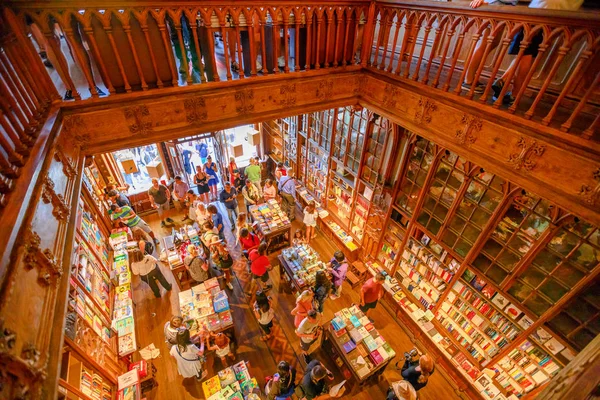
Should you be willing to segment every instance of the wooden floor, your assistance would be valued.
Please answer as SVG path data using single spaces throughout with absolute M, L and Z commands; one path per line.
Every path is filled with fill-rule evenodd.
M 249 290 L 250 283 L 245 263 L 240 260 L 239 250 L 231 247 L 235 242 L 227 226 L 226 234 L 230 249 L 236 261 L 233 295 L 229 292 L 238 346 L 236 360 L 250 361 L 251 372 L 263 387 L 265 377 L 274 374 L 277 362 L 285 360 L 296 366 L 300 377 L 304 368 L 299 346 L 299 340 L 294 333 L 293 317 L 289 312 L 294 306 L 295 297 L 279 290 L 280 281 L 278 267 L 270 273 L 276 285 L 272 292 L 276 314 L 274 336 L 266 344 L 260 340 L 260 328 L 248 305 L 250 300 L 244 292 Z M 158 386 L 146 394 L 148 400 L 161 399 L 204 399 L 200 383 L 193 379 L 184 379 L 178 375 L 175 360 L 170 357 L 163 335 L 163 327 L 172 315 L 179 315 L 178 296 L 179 290 L 167 266 L 163 265 L 163 272 L 169 281 L 173 283 L 173 289 L 169 294 L 162 289 L 163 297 L 156 299 L 147 285 L 135 277 L 133 284 L 139 347 L 142 348 L 152 343 L 161 350 L 161 356 L 154 361 L 157 369 Z M 383 306 L 379 305 L 372 315 L 376 327 L 399 355 L 414 347 L 409 338 Z M 390 364 L 378 383 L 360 387 L 343 396 L 344 398 L 365 399 L 383 399 L 390 382 L 400 379 L 399 371 L 395 370 L 394 363 L 401 358 L 397 357 Z M 420 400 L 444 399 L 459 399 L 451 386 L 439 372 L 430 377 L 430 384 L 420 392 Z M 324 321 L 331 319 L 336 311 L 358 301 L 360 296 L 345 282 L 342 296 L 334 301 L 327 299 L 324 309 Z M 312 245 L 322 256 L 322 260 L 329 260 L 335 249 L 319 233 Z M 212 353 L 208 353 L 206 367 L 210 377 L 223 368 L 220 361 Z M 168 235 L 171 229 L 161 229 L 156 213 L 144 217 L 158 235 Z M 326 364 L 336 375 L 336 383 L 342 379 L 336 367 L 328 356 L 319 351 L 312 355 Z M 276 253 L 271 256 L 273 266 L 277 266 Z M 174 213 L 172 217 L 177 223 L 182 217 Z M 301 224 L 294 221 L 294 228 Z

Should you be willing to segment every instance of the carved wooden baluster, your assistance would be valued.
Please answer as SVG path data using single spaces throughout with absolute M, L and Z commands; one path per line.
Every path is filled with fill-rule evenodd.
M 401 21 L 403 17 L 403 13 L 397 14 L 399 13 L 395 11 L 392 15 L 392 19 L 393 25 L 391 25 L 395 28 L 394 37 L 392 41 L 392 46 L 390 52 L 390 60 L 388 65 L 386 71 L 391 73 L 392 72 L 395 55 L 397 43 L 401 26 Z M 384 66 L 385 69 L 385 63 Z
M 257 58 L 255 42 L 255 11 L 253 10 L 246 13 L 247 26 L 249 39 L 250 49 L 251 76 L 253 77 L 257 76 L 257 71 L 256 66 L 257 62 Z
M 454 48 L 454 54 L 450 68 L 447 74 L 446 82 L 442 88 L 446 93 L 449 89 L 453 74 L 460 55 L 466 33 L 468 32 L 471 26 L 475 23 L 475 19 L 471 19 L 466 23 L 463 24 L 463 28 L 460 33 L 458 37 L 457 42 Z
M 290 73 L 289 62 L 289 21 L 290 9 L 286 8 L 282 8 L 283 26 L 284 51 L 284 73 Z
M 31 108 L 30 109 L 30 105 L 19 91 L 17 91 L 16 87 L 12 79 L 8 74 L 2 62 L 0 62 L 0 75 L 4 77 L 4 80 L 0 80 L 0 87 L 7 97 L 11 103 L 14 108 L 19 110 L 19 113 L 23 113 L 25 120 L 36 120 L 38 115 L 35 109 Z
M 317 15 L 316 35 L 315 48 L 315 68 L 316 70 L 320 69 L 320 62 L 319 60 L 320 56 L 319 49 L 320 51 L 321 29 L 323 18 L 324 8 L 321 8 L 316 11 Z
M 12 63 L 9 58 L 10 56 L 7 51 L 7 47 L 6 46 L 1 49 L 0 54 L 0 60 L 5 69 L 9 72 L 9 75 L 13 81 L 19 85 L 22 89 L 21 93 L 22 93 L 28 98 L 31 103 L 31 108 L 37 112 L 39 112 L 42 108 L 39 101 L 37 97 L 31 88 L 28 81 L 26 81 L 19 70 Z
M 270 14 L 271 14 L 272 24 L 273 49 L 273 60 L 274 58 L 273 67 L 273 73 L 276 74 L 280 73 L 279 68 L 279 55 L 280 39 L 279 16 L 279 9 L 271 9 Z
M 226 22 L 227 10 L 221 10 L 217 12 L 216 10 L 220 26 L 220 29 L 222 37 L 224 56 L 225 60 L 226 76 L 228 81 L 232 79 L 231 68 L 231 64 L 229 51 L 228 36 L 226 28 Z
M 401 67 L 402 67 L 402 63 L 405 57 L 404 56 L 410 41 L 410 37 L 412 33 L 414 24 L 414 20 L 417 16 L 413 13 L 406 14 L 406 22 L 404 25 L 405 30 L 404 31 L 404 35 L 400 52 L 399 57 L 398 64 L 394 72 L 396 75 L 400 75 Z M 407 69 L 410 69 L 410 59 L 407 58 Z
M 373 36 L 373 44 L 375 44 L 375 47 L 373 56 L 369 58 L 367 65 L 376 67 L 378 64 L 379 56 L 384 34 L 385 21 L 387 17 L 387 9 L 383 9 L 379 17 L 375 22 L 374 32 L 373 35 L 377 34 L 377 41 Z
M 408 37 L 407 50 L 409 53 L 407 56 L 407 61 L 406 68 L 402 76 L 407 79 L 409 75 L 412 62 L 413 56 L 416 45 L 417 40 L 421 27 L 422 23 L 426 16 L 426 14 L 416 14 L 414 18 L 416 19 L 416 23 L 411 26 L 410 33 Z
M 174 27 L 170 27 L 175 29 L 179 44 L 182 60 L 179 61 L 184 65 L 179 65 L 179 71 L 185 68 L 186 74 L 186 84 L 191 86 L 192 82 L 192 75 L 190 72 L 189 64 L 187 56 L 187 52 L 184 41 L 182 33 L 182 26 L 181 22 L 182 10 L 180 9 L 176 10 L 168 9 L 167 12 L 171 18 L 173 22 Z
M 19 46 L 19 50 L 26 62 L 27 67 L 35 78 L 36 88 L 43 93 L 43 98 L 42 103 L 44 108 L 50 105 L 53 99 L 59 99 L 60 97 L 49 75 L 31 41 L 24 33 L 25 29 L 22 20 L 17 18 L 12 11 L 4 8 L 4 17 L 7 25 L 11 27 L 13 33 Z
M 308 11 L 307 9 L 306 14 L 306 30 L 307 34 L 306 53 L 306 60 L 305 69 L 306 71 L 310 70 L 311 60 L 312 34 L 311 36 L 312 27 L 313 11 Z
M 163 43 L 164 48 L 168 58 L 172 77 L 172 86 L 176 87 L 179 83 L 178 77 L 178 73 L 169 36 L 168 35 L 166 23 L 166 9 L 159 10 L 155 10 L 151 9 L 150 12 L 152 16 L 155 20 L 157 22 Z M 214 54 L 214 46 L 211 52 L 211 54 Z M 211 44 L 215 45 L 214 44 L 211 40 Z
M 132 10 L 133 15 L 139 23 L 142 31 L 144 35 L 145 40 L 150 56 L 152 64 L 156 77 L 156 83 L 158 88 L 162 88 L 164 85 L 160 77 L 158 68 L 151 40 L 149 34 L 149 30 L 147 21 L 148 15 L 148 10 L 138 11 Z
M 235 21 L 235 43 L 237 50 L 238 59 L 239 73 L 239 79 L 245 79 L 244 65 L 242 57 L 242 46 L 241 39 L 240 24 L 240 20 L 239 16 L 241 15 L 238 11 L 237 15 L 232 16 L 238 21 Z
M 599 113 L 594 120 L 587 129 L 583 132 L 582 137 L 586 139 L 591 139 L 594 134 L 600 125 L 600 113 Z
M 262 70 L 263 75 L 268 75 L 267 61 L 266 54 L 266 36 L 265 32 L 266 18 L 266 10 L 263 10 L 263 12 L 259 14 L 260 31 L 261 45 Z
M 69 46 L 77 64 L 76 66 L 80 69 L 88 83 L 88 87 L 93 98 L 97 98 L 99 97 L 93 77 L 86 58 L 82 53 L 82 51 L 76 38 L 71 23 L 72 14 L 67 11 L 63 12 L 52 12 L 51 14 L 56 20 L 64 33 Z
M 346 66 L 348 64 L 347 59 L 347 52 L 349 36 L 350 28 L 353 18 L 351 17 L 355 14 L 353 14 L 353 10 L 348 7 L 347 7 L 345 11 L 346 24 L 345 25 L 344 38 L 342 56 L 342 66 Z
M 25 86 L 28 93 L 30 93 L 35 100 L 36 107 L 43 109 L 46 107 L 47 98 L 40 85 L 37 85 L 35 79 L 31 74 L 32 71 L 28 69 L 28 64 L 21 55 L 21 49 L 13 46 L 14 43 L 11 44 L 5 47 L 6 54 L 11 61 L 11 65 Z
M 302 14 L 298 9 L 297 6 L 294 10 L 294 20 L 295 38 L 294 42 L 295 46 L 294 59 L 294 72 L 298 72 L 301 70 L 301 66 L 299 65 L 300 47 L 300 23 L 302 18 Z
M 130 17 L 129 10 L 126 10 L 122 13 L 118 11 L 114 11 L 116 16 L 120 20 L 123 29 L 127 37 L 130 49 L 133 56 L 137 71 L 140 79 L 142 90 L 148 90 L 148 86 L 146 82 L 136 49 L 131 32 Z
M 5 99 L 8 104 L 7 109 L 13 112 L 9 114 L 11 118 L 17 118 L 23 128 L 23 135 L 21 139 L 24 143 L 31 144 L 31 138 L 28 134 L 33 133 L 32 125 L 29 121 L 33 120 L 35 126 L 37 124 L 25 104 L 18 102 L 20 100 L 16 97 L 18 93 L 10 91 L 8 85 L 4 80 L 0 79 L 0 88 L 1 100 Z
M 384 39 L 383 37 L 383 52 L 381 61 L 379 65 L 378 64 L 378 69 L 384 70 L 385 68 L 386 60 L 388 55 L 388 51 L 389 41 L 394 20 L 394 15 L 393 10 L 390 9 L 386 16 L 386 22 L 384 26 L 382 25 Z M 393 47 L 390 52 L 392 61 L 393 60 L 394 50 Z
M 0 92 L 3 96 L 0 96 L 0 106 L 5 112 L 7 117 L 11 123 L 14 130 L 14 134 L 10 132 L 9 136 L 16 138 L 21 142 L 27 145 L 31 145 L 34 141 L 31 135 L 34 131 L 25 116 L 15 102 L 13 96 L 8 92 L 4 82 L 0 79 Z
M 456 94 L 460 94 L 462 90 L 462 84 L 464 80 L 467 73 L 467 66 L 469 66 L 473 57 L 477 43 L 482 34 L 482 31 L 488 26 L 488 20 L 482 22 L 480 26 L 472 36 L 471 45 L 469 49 L 467 57 L 464 63 L 464 67 L 457 84 L 455 89 L 452 91 Z M 474 81 L 472 86 L 472 90 L 476 85 L 474 84 L 478 81 Z M 481 62 L 482 65 L 485 62 Z
M 18 143 L 14 143 L 14 141 L 10 138 L 9 134 L 9 130 L 0 130 L 0 147 L 7 156 L 8 161 L 14 165 L 20 167 L 24 165 L 24 159 L 19 150 Z M 2 109 L 0 112 L 0 122 L 4 129 L 9 126 L 8 122 L 4 118 Z
M 330 64 L 330 49 L 331 29 L 333 21 L 333 11 L 331 7 L 327 7 L 325 10 L 326 19 L 325 24 L 326 22 L 326 30 L 325 51 L 324 68 L 329 68 Z
M 338 7 L 334 15 L 335 19 L 335 29 L 334 42 L 333 63 L 333 67 L 337 67 L 339 63 L 338 62 L 339 57 L 338 54 L 339 50 L 340 34 L 340 27 L 343 23 L 343 19 L 344 15 L 342 7 Z
M 437 88 L 440 82 L 440 78 L 441 74 L 444 69 L 447 56 L 450 44 L 454 35 L 456 28 L 456 26 L 460 20 L 456 19 L 455 21 L 449 20 L 450 27 L 446 34 L 447 38 L 442 54 L 439 66 L 436 75 L 432 84 L 432 87 Z
M 442 42 L 443 38 L 442 28 L 446 26 L 447 22 L 447 18 L 443 17 L 441 22 L 438 17 L 438 23 L 435 30 L 434 34 L 435 38 L 431 49 L 429 58 L 425 72 L 420 82 L 426 85 L 429 80 L 429 76 L 430 70 L 436 55 L 441 42 Z
M 198 66 L 200 74 L 201 83 L 206 83 L 207 79 L 205 75 L 204 64 L 202 59 L 202 55 L 201 48 L 199 44 L 198 29 L 198 10 L 196 9 L 191 10 L 187 9 L 184 9 L 185 16 L 187 17 L 189 26 L 192 32 L 194 42 L 193 44 L 195 47 L 198 60 Z
M 5 176 L 0 172 L 0 193 L 5 194 L 6 194 L 12 190 L 14 184 L 13 184 L 12 180 L 8 178 Z M 6 206 L 6 202 L 3 195 L 1 199 L 0 197 L 0 206 Z
M 0 48 L 0 75 L 2 75 L 6 81 L 8 85 L 10 93 L 21 98 L 23 103 L 36 119 L 41 116 L 40 110 L 35 105 L 32 99 L 32 95 L 26 91 L 20 79 L 16 75 L 10 64 L 5 64 L 5 58 L 4 49 Z
M 113 85 L 111 81 L 104 62 L 103 58 L 100 53 L 95 36 L 92 24 L 93 11 L 86 10 L 83 15 L 76 13 L 76 16 L 82 24 L 84 28 L 84 32 L 89 39 L 89 41 L 94 58 L 99 68 L 102 79 L 106 86 L 110 94 L 114 94 L 115 90 Z
M 551 109 L 548 113 L 542 120 L 542 124 L 546 126 L 551 122 L 555 115 L 559 106 L 562 101 L 570 91 L 575 82 L 581 77 L 581 73 L 585 64 L 586 66 L 588 61 L 593 54 L 589 49 L 591 45 L 580 56 L 577 65 L 571 73 L 560 94 L 554 103 Z M 568 47 L 571 48 L 574 43 L 576 43 L 572 39 Z M 547 81 L 551 79 L 552 75 L 547 78 Z M 562 49 L 558 51 L 560 52 Z M 597 43 L 596 46 L 597 49 Z
M 430 16 L 430 17 L 425 28 L 425 32 L 421 47 L 421 49 L 414 73 L 411 78 L 414 81 L 418 80 L 421 65 L 424 55 L 425 49 L 427 46 L 428 37 L 432 27 L 432 25 L 435 19 L 435 16 Z M 433 55 L 433 47 L 432 50 L 431 54 Z
M 22 129 L 19 124 L 14 118 L 11 114 L 11 111 L 4 99 L 0 99 L 0 120 L 1 124 L 5 131 L 6 135 L 6 140 L 10 140 L 12 144 L 11 148 L 17 153 L 22 156 L 28 156 L 30 153 L 29 149 L 21 140 L 19 136 L 23 134 Z M 4 117 L 8 118 L 6 121 Z
M 493 63 L 494 66 L 484 92 L 478 100 L 482 103 L 487 103 L 487 98 L 491 90 L 491 87 L 496 76 L 499 70 L 508 47 L 514 35 L 518 30 L 511 36 L 512 24 L 507 24 L 507 27 L 505 28 L 505 32 L 500 50 L 496 54 L 495 59 Z
M 505 23 L 501 23 L 500 25 L 492 27 L 492 32 L 488 35 L 487 39 L 487 43 L 483 53 L 482 60 L 486 60 L 492 48 L 492 45 L 497 34 L 499 34 Z M 481 62 L 474 76 L 473 83 L 479 82 L 479 79 L 483 70 L 485 66 L 485 62 Z M 474 92 L 476 86 L 477 85 L 473 84 L 467 95 L 467 99 L 472 99 L 475 93 Z M 531 72 L 533 75 L 533 70 Z
M 503 103 L 504 97 L 507 93 L 517 68 L 512 68 L 514 69 L 509 70 L 504 80 L 507 84 L 503 86 L 499 96 L 492 106 L 495 108 L 499 108 Z M 531 38 L 535 35 L 532 30 L 528 37 L 525 37 L 523 41 L 521 42 L 520 49 L 514 62 L 518 66 L 523 57 L 526 50 L 530 42 L 526 39 Z
M 116 43 L 113 35 L 111 22 L 112 16 L 112 12 L 109 10 L 105 10 L 104 14 L 98 15 L 102 24 L 103 28 L 107 35 L 117 62 L 118 67 L 122 78 L 124 83 L 124 87 L 127 93 L 133 92 L 129 83 Z
M 10 162 L 8 152 L 4 148 L 0 146 L 0 173 L 7 177 L 11 179 L 18 179 L 20 172 L 17 166 Z M 4 120 L 0 114 L 0 121 Z
M 593 81 L 586 91 L 583 97 L 581 98 L 576 107 L 567 121 L 561 125 L 560 130 L 567 133 L 570 129 L 574 120 L 577 118 L 598 86 L 600 79 L 600 71 L 598 71 Z M 584 137 L 589 139 L 591 137 L 591 133 L 588 138 L 585 134 Z

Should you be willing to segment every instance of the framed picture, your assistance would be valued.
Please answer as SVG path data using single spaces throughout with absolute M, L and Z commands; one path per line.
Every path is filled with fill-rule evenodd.
M 521 319 L 518 322 L 518 323 L 523 329 L 527 329 L 528 328 L 532 325 L 534 321 L 530 318 L 525 315 L 523 315 Z
M 481 291 L 484 296 L 489 299 L 491 299 L 496 292 L 495 291 L 491 286 L 485 286 Z
M 485 390 L 491 383 L 491 378 L 485 374 L 482 374 L 479 378 L 474 381 L 474 385 L 477 389 L 477 390 L 481 392 Z
M 555 355 L 559 352 L 566 348 L 565 347 L 565 346 L 556 339 L 554 337 L 545 342 L 544 345 L 551 353 Z
M 425 235 L 424 234 L 421 240 L 421 243 L 426 246 L 430 243 L 431 240 L 429 236 Z
M 509 304 L 504 310 L 507 315 L 511 318 L 515 320 L 522 314 L 522 311 L 515 306 L 511 304 Z
M 509 303 L 509 302 L 502 294 L 498 293 L 496 293 L 496 294 L 492 299 L 492 303 L 494 303 L 500 310 L 504 310 Z
M 486 282 L 482 279 L 476 276 L 472 279 L 471 284 L 475 290 L 476 289 L 478 291 L 482 291 L 482 289 L 486 286 Z
M 550 334 L 542 328 L 538 328 L 535 332 L 532 333 L 532 337 L 537 341 L 543 344 L 547 341 L 552 338 L 552 335 Z

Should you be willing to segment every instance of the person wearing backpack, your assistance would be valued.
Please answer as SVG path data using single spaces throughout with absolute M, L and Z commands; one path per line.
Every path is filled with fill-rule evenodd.
M 184 264 L 190 275 L 197 283 L 201 283 L 210 278 L 209 266 L 205 259 L 200 256 L 198 249 L 195 245 L 191 244 L 187 246 L 187 252 L 188 254 L 184 260 Z
M 264 333 L 260 338 L 263 342 L 271 338 L 271 330 L 273 326 L 274 310 L 271 306 L 271 302 L 267 301 L 266 303 L 261 303 L 255 302 L 254 305 L 253 310 L 256 317 L 260 326 Z
M 290 366 L 289 362 L 283 361 L 278 362 L 277 372 L 270 379 L 265 388 L 265 392 L 267 395 L 267 400 L 286 400 L 290 398 L 294 392 L 295 388 L 296 374 L 296 369 Z

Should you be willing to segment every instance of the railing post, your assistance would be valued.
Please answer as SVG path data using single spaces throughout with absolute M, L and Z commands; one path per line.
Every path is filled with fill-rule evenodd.
M 361 62 L 360 64 L 363 68 L 367 66 L 367 62 L 370 58 L 371 51 L 375 25 L 376 4 L 375 1 L 371 1 L 369 6 L 367 18 L 366 25 L 363 31 L 363 40 L 361 52 Z M 360 19 L 360 15 L 356 17 Z

